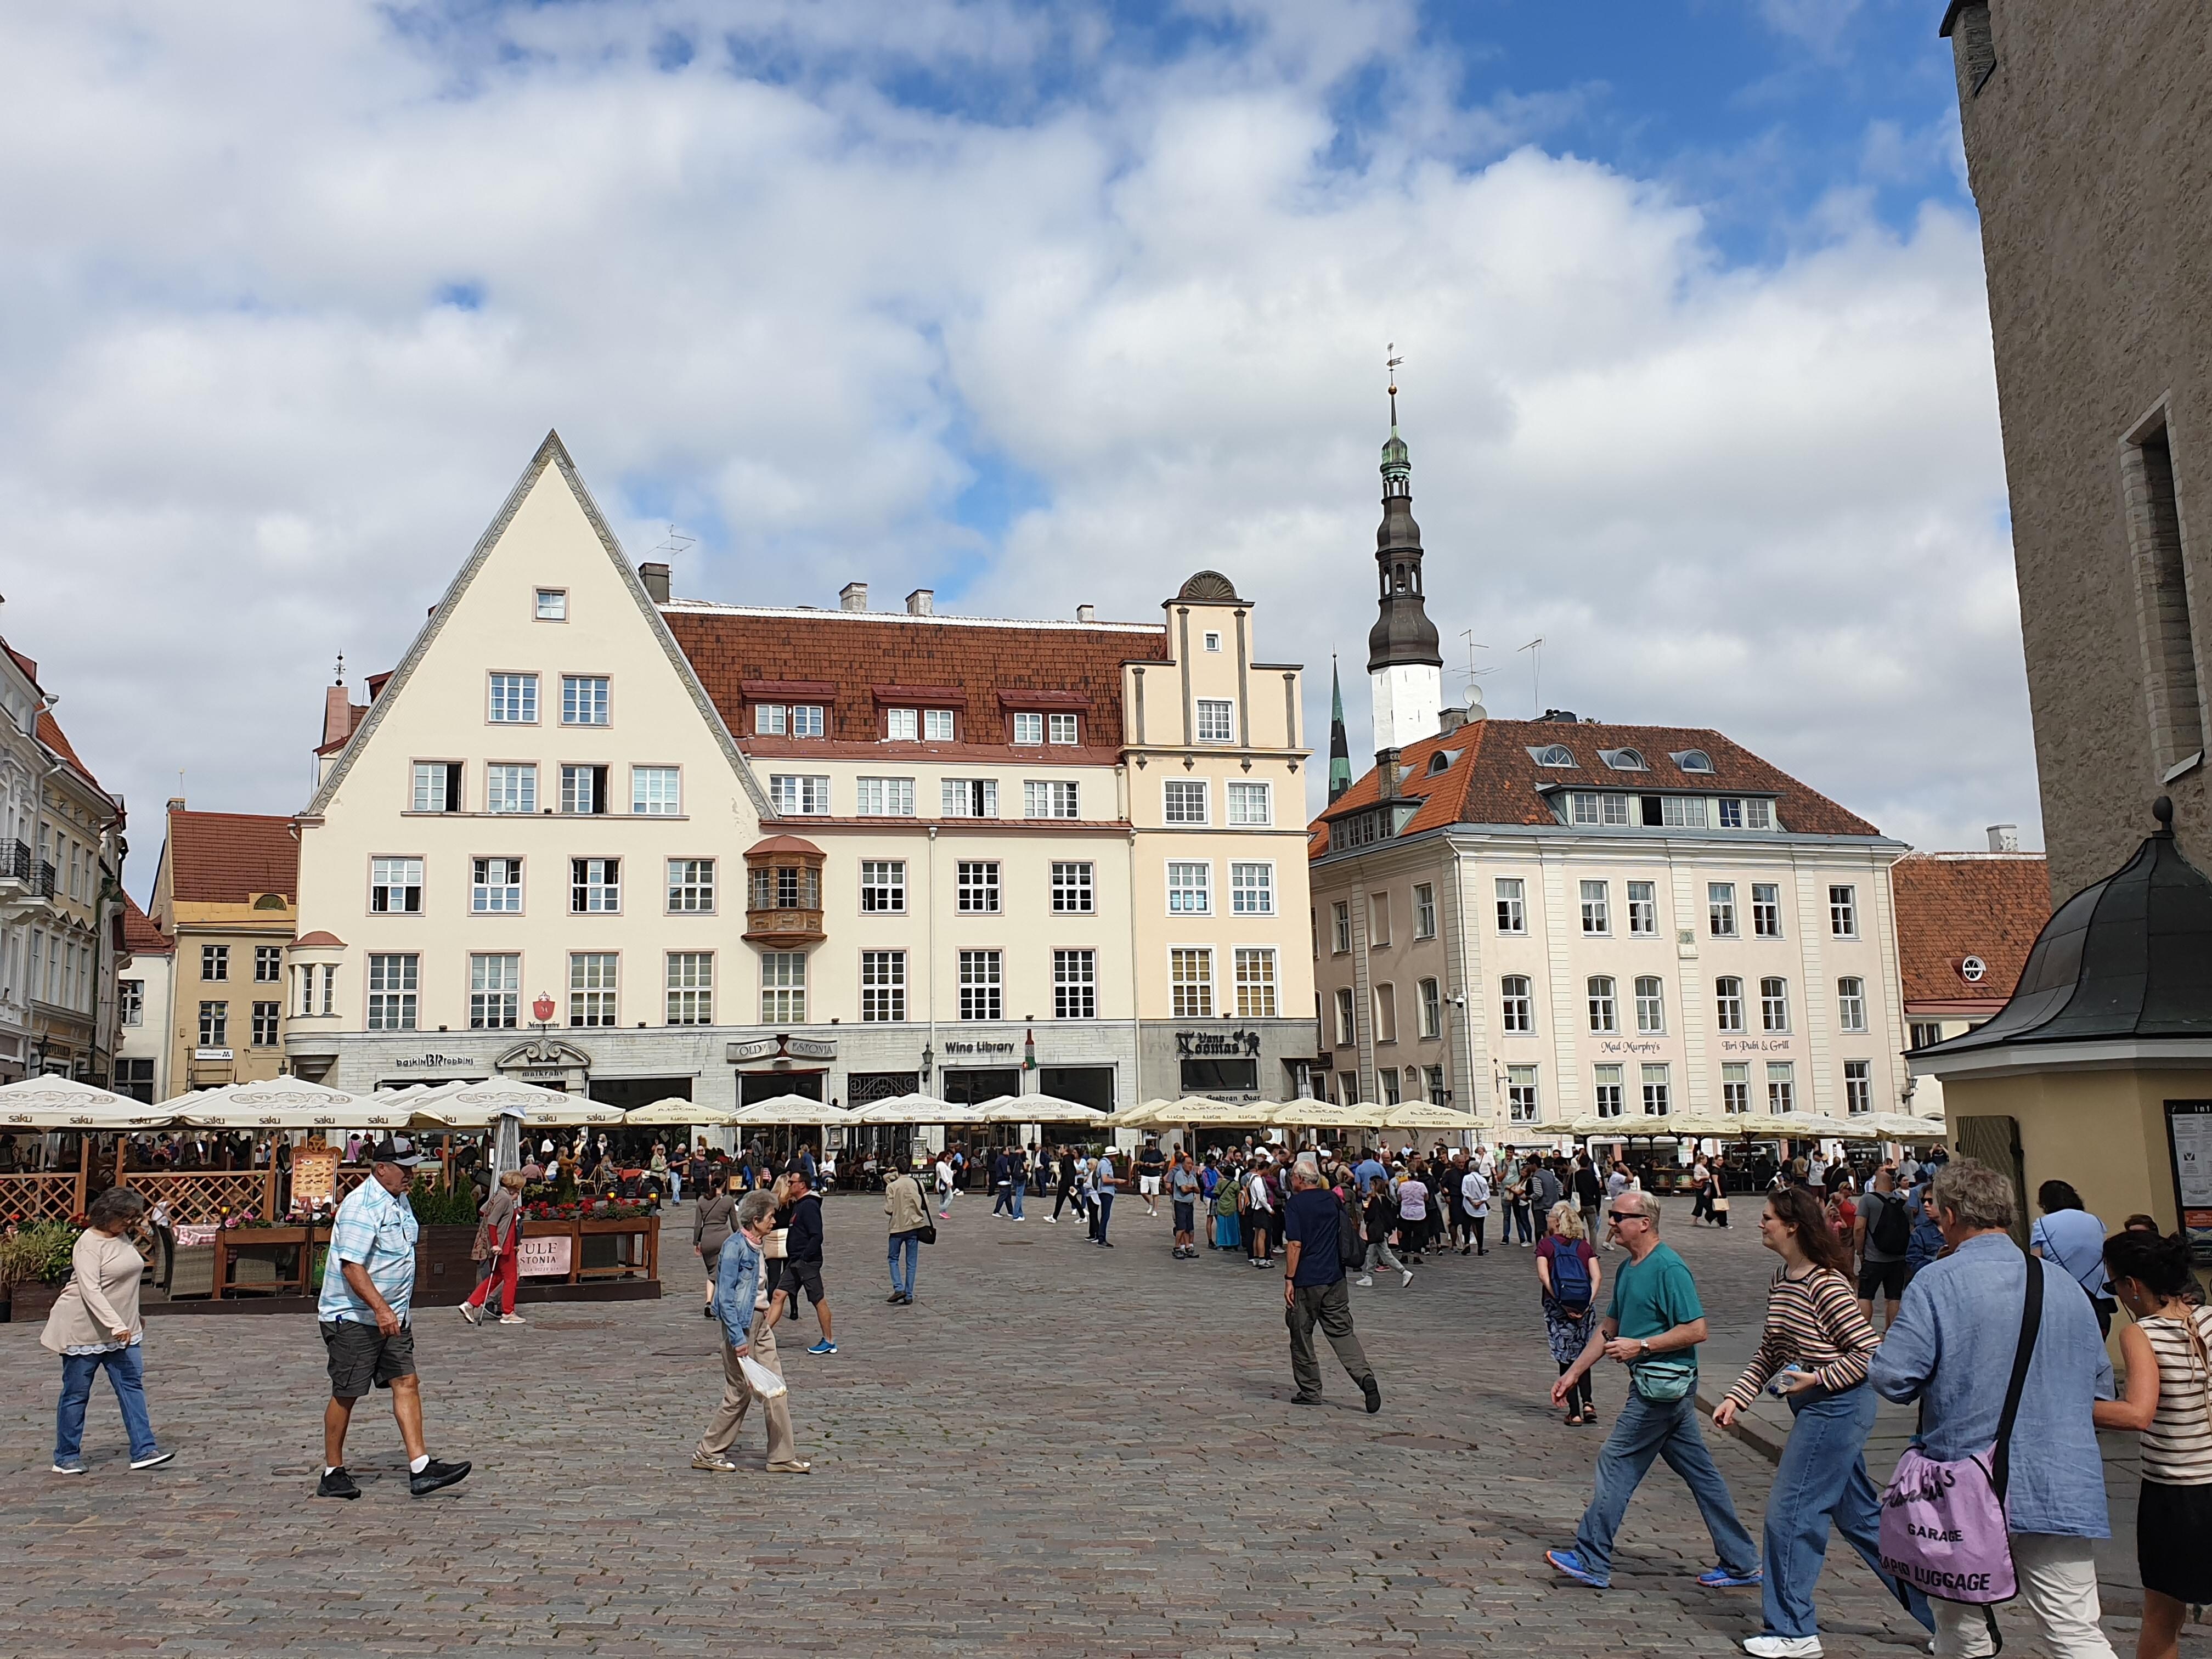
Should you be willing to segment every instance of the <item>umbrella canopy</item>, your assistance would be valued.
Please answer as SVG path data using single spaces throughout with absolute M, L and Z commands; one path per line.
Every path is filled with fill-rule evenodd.
M 1836 1118 L 1824 1115 L 1790 1113 L 1780 1116 L 1774 1121 L 1780 1126 L 1779 1133 L 1800 1139 L 1869 1139 L 1875 1133 L 1859 1121 Z
M 925 1094 L 917 1092 L 887 1098 L 850 1115 L 845 1121 L 868 1124 L 963 1126 L 984 1122 L 981 1109 L 972 1105 L 957 1104 Z
M 508 1079 L 491 1079 L 462 1086 L 442 1098 L 418 1109 L 447 1127 L 486 1128 L 497 1118 L 508 1115 L 528 1126 L 615 1125 L 624 1121 L 622 1109 L 558 1091 Z
M 166 1105 L 157 1108 L 66 1077 L 37 1074 L 0 1087 L 0 1128 L 143 1129 L 163 1127 L 175 1121 L 174 1108 Z
M 1078 1122 L 1093 1125 L 1108 1116 L 1101 1109 L 1041 1093 L 1000 1097 L 982 1103 L 983 1121 L 988 1123 L 1058 1123 Z
M 626 1125 L 637 1127 L 724 1127 L 734 1121 L 736 1114 L 685 1098 L 671 1097 L 627 1111 L 623 1118 Z
M 1481 1127 L 1471 1115 L 1423 1102 L 1411 1102 L 1385 1108 L 1380 1127 L 1390 1130 L 1425 1130 L 1466 1131 Z
M 1280 1107 L 1279 1103 L 1261 1102 L 1243 1103 L 1225 1102 L 1195 1097 L 1185 1097 L 1171 1103 L 1164 1103 L 1148 1121 L 1159 1127 L 1182 1125 L 1196 1127 L 1267 1127 Z
M 1882 1139 L 1912 1143 L 1933 1143 L 1947 1140 L 1948 1132 L 1945 1120 L 1901 1113 L 1882 1113 L 1854 1121 L 1865 1124 L 1877 1132 Z
M 778 1125 L 825 1126 L 852 1123 L 861 1121 L 856 1112 L 796 1094 L 787 1094 L 750 1103 L 723 1120 L 732 1127 L 764 1127 Z
M 289 1074 L 273 1079 L 240 1083 L 185 1095 L 167 1103 L 185 1122 L 197 1127 L 256 1129 L 293 1129 L 406 1128 L 412 1116 L 409 1104 L 381 1100 L 373 1094 L 353 1094 Z
M 1098 1120 L 1095 1127 L 1132 1127 L 1162 1121 L 1163 1115 L 1170 1112 L 1175 1103 L 1162 1097 L 1121 1109 Z
M 1370 1104 L 1334 1105 L 1322 1100 L 1302 1100 L 1280 1105 L 1271 1115 L 1270 1121 L 1274 1127 L 1329 1127 L 1382 1128 L 1384 1109 Z

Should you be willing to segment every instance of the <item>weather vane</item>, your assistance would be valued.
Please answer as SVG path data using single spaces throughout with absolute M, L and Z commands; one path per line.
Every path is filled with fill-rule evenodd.
M 1390 401 L 1391 423 L 1394 428 L 1397 423 L 1395 400 L 1397 391 L 1395 370 L 1405 360 L 1401 355 L 1395 354 L 1395 342 L 1386 343 L 1386 368 L 1389 377 L 1389 393 Z

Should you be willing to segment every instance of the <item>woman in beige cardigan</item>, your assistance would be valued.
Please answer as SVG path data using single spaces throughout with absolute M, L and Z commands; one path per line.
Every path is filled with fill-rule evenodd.
M 157 1445 L 147 1407 L 143 1382 L 143 1326 L 139 1310 L 139 1286 L 145 1262 L 126 1236 L 144 1210 L 144 1200 L 137 1193 L 119 1187 L 100 1193 L 91 1206 L 88 1226 L 77 1240 L 72 1254 L 73 1277 L 55 1303 L 41 1337 L 42 1346 L 61 1356 L 64 1368 L 52 1470 L 70 1476 L 86 1472 L 80 1449 L 94 1376 L 104 1367 L 114 1390 L 130 1441 L 131 1468 L 146 1469 L 167 1462 L 175 1455 Z

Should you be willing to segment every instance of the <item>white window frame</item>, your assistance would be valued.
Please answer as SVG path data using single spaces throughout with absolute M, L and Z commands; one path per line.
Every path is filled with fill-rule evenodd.
M 1054 745 L 1079 746 L 1079 716 L 1073 713 L 1049 713 L 1047 716 L 1048 743 Z
M 1276 951 L 1267 946 L 1237 946 L 1232 949 L 1232 963 L 1237 1019 L 1276 1018 L 1279 1008 Z
M 1073 820 L 1080 818 L 1079 786 L 1076 781 L 1060 780 L 1031 781 L 1024 782 L 1024 817 L 1028 819 L 1054 819 Z
M 1274 864 L 1264 861 L 1232 861 L 1230 866 L 1231 904 L 1231 915 L 1271 916 L 1276 914 L 1274 897 Z
M 1708 882 L 1707 896 L 1709 931 L 1712 938 L 1740 938 L 1738 915 L 1735 900 L 1736 884 L 1732 882 Z
M 1646 1117 L 1664 1117 L 1671 1115 L 1671 1084 L 1670 1067 L 1667 1062 L 1641 1062 L 1640 1073 L 1643 1112 Z
M 753 729 L 755 736 L 781 736 L 786 734 L 787 709 L 786 705 L 780 703 L 756 703 L 753 707 L 754 718 Z
M 1347 954 L 1352 951 L 1352 934 L 1350 904 L 1348 901 L 1334 901 L 1332 907 L 1333 954 Z
M 471 915 L 499 915 L 522 914 L 524 904 L 524 860 L 520 858 L 498 855 L 472 855 L 471 861 L 471 890 L 470 909 Z
M 371 859 L 369 910 L 372 914 L 418 915 L 423 913 L 424 889 L 424 860 L 416 855 L 378 856 Z
M 1226 786 L 1227 822 L 1233 826 L 1267 827 L 1272 824 L 1272 785 L 1266 781 L 1231 781 Z M 1256 814 L 1251 808 L 1256 800 Z
M 990 1022 L 1004 1019 L 1004 952 L 995 949 L 963 950 L 957 957 L 959 1017 L 962 1021 Z
M 714 1024 L 714 951 L 672 951 L 665 953 L 665 1023 L 671 1026 L 710 1025 Z
M 620 1024 L 620 953 L 602 951 L 574 951 L 568 954 L 568 1024 L 571 1029 L 613 1029 Z
M 1869 1030 L 1867 1002 L 1864 979 L 1857 975 L 1843 975 L 1838 981 L 1838 1030 L 1843 1033 L 1863 1034 Z
M 717 862 L 714 859 L 671 858 L 665 863 L 668 915 L 711 915 L 716 913 Z
M 950 742 L 957 740 L 954 710 L 931 708 L 923 710 L 923 735 L 925 741 Z
M 1056 1020 L 1095 1019 L 1097 1016 L 1097 951 L 1090 947 L 1054 948 L 1054 1017 Z
M 537 621 L 564 623 L 568 620 L 567 606 L 568 594 L 566 589 L 542 588 L 534 589 L 533 607 L 533 619 Z
M 1525 936 L 1528 933 L 1524 878 L 1500 877 L 1494 879 L 1494 890 L 1498 933 L 1506 936 Z
M 905 708 L 890 708 L 885 710 L 885 741 L 917 741 L 920 735 L 920 717 L 918 709 Z
M 516 952 L 471 952 L 470 957 L 470 1030 L 501 1030 L 520 1028 L 520 955 Z
M 1437 936 L 1437 921 L 1434 884 L 1430 883 L 1416 883 L 1413 888 L 1414 939 L 1419 940 L 1432 939 Z
M 1794 1061 L 1768 1061 L 1766 1065 L 1767 1101 L 1769 1113 L 1775 1115 L 1786 1115 L 1795 1111 L 1795 1091 Z
M 823 738 L 826 733 L 826 716 L 824 706 L 817 704 L 787 704 L 788 735 L 795 738 Z
M 902 950 L 870 950 L 860 952 L 860 1018 L 863 1023 L 904 1023 L 908 1015 L 908 953 Z
M 653 764 L 631 766 L 631 813 L 635 816 L 679 817 L 683 815 L 681 767 Z
M 1522 975 L 1507 975 L 1500 979 L 1501 1032 L 1509 1035 L 1533 1035 L 1534 1031 L 1533 990 L 1531 977 Z
M 805 951 L 763 950 L 758 953 L 760 966 L 761 1024 L 772 1028 L 807 1024 L 807 963 Z
M 1785 936 L 1779 883 L 1755 884 L 1752 885 L 1753 937 L 1778 940 Z
M 1163 823 L 1178 826 L 1206 826 L 1210 821 L 1209 787 L 1206 780 L 1166 780 L 1163 786 Z
M 1045 740 L 1045 724 L 1043 714 L 1037 712 L 1017 711 L 1012 716 L 1012 742 L 1018 746 L 1042 745 Z
M 999 816 L 996 778 L 946 777 L 940 781 L 940 815 L 946 818 L 976 818 L 994 819 Z
M 493 671 L 488 676 L 487 724 L 532 725 L 538 723 L 538 675 L 531 672 Z
M 365 1028 L 370 1031 L 419 1030 L 420 955 L 416 952 L 368 953 L 365 981 L 367 999 Z
M 1873 1095 L 1870 1062 L 1862 1058 L 1843 1061 L 1844 1092 L 1847 1115 L 1864 1115 L 1873 1111 Z
M 1440 981 L 1434 977 L 1425 977 L 1417 982 L 1418 1025 L 1419 1036 L 1424 1040 L 1436 1040 L 1442 1036 L 1443 1003 Z
M 1721 975 L 1715 980 L 1716 1028 L 1718 1032 L 1741 1034 L 1747 1030 L 1747 1006 L 1742 977 L 1736 975 Z
M 573 915 L 622 914 L 622 860 L 618 857 L 587 855 L 570 858 L 570 891 L 568 913 Z
M 562 674 L 561 725 L 568 727 L 606 727 L 611 725 L 611 678 L 605 674 Z
M 1581 932 L 1583 937 L 1610 937 L 1610 881 L 1585 879 L 1579 882 Z
M 1858 938 L 1858 914 L 1855 884 L 1832 884 L 1827 888 L 1832 937 L 1853 940 Z
M 1597 1035 L 1616 1035 L 1619 1030 L 1617 980 L 1612 975 L 1591 975 L 1587 978 L 1585 990 L 1589 1031 Z
M 1336 1020 L 1336 1040 L 1333 1047 L 1349 1048 L 1356 1045 L 1356 1001 L 1353 988 L 1342 987 L 1337 988 L 1334 1000 Z
M 1196 698 L 1194 702 L 1194 729 L 1193 741 L 1198 744 L 1229 744 L 1235 742 L 1235 704 L 1233 700 L 1222 698 Z
M 830 776 L 822 775 L 772 774 L 769 780 L 771 800 L 779 817 L 826 817 L 830 813 L 831 787 Z
M 1516 1124 L 1534 1124 L 1540 1121 L 1540 1072 L 1537 1065 L 1518 1064 L 1506 1066 L 1509 1121 Z
M 1646 1036 L 1666 1034 L 1664 980 L 1659 975 L 1638 975 L 1633 986 L 1636 1006 L 1638 1034 Z
M 1723 1062 L 1722 1068 L 1722 1109 L 1724 1115 L 1746 1115 L 1751 1112 L 1748 1062 Z
M 855 815 L 864 817 L 915 817 L 915 780 L 909 776 L 863 776 L 856 779 Z
M 485 765 L 486 812 L 501 815 L 536 815 L 538 809 L 538 766 L 533 763 L 491 763 Z
M 1658 935 L 1656 884 L 1655 881 L 1630 879 L 1626 884 L 1626 898 L 1629 933 L 1631 937 L 1653 938 Z
M 1786 1035 L 1790 1030 L 1787 979 L 1782 976 L 1770 975 L 1760 978 L 1760 1000 L 1762 1017 L 1762 1030 L 1767 1033 Z
M 907 913 L 907 873 L 906 860 L 865 859 L 860 861 L 860 909 L 863 915 L 902 915 Z
M 1593 1068 L 1593 1103 L 1595 1115 L 1601 1119 L 1616 1120 L 1625 1116 L 1624 1093 L 1624 1066 L 1609 1062 L 1595 1065 Z
M 1170 975 L 1172 1017 L 1180 1019 L 1214 1018 L 1212 949 L 1201 946 L 1176 946 L 1170 949 Z
M 1166 913 L 1172 915 L 1200 916 L 1212 915 L 1211 860 L 1171 860 L 1166 863 Z
M 961 915 L 995 915 L 1002 913 L 1003 894 L 1000 863 L 996 860 L 956 860 L 956 912 Z
M 1094 915 L 1097 908 L 1095 863 L 1089 860 L 1054 860 L 1051 866 L 1051 910 L 1055 915 Z

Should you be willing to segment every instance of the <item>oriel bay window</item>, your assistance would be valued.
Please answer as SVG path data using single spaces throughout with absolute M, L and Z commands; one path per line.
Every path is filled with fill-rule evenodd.
M 793 836 L 778 836 L 760 842 L 747 853 L 748 879 L 746 939 L 779 943 L 814 943 L 823 938 L 822 901 L 823 852 L 812 843 Z

